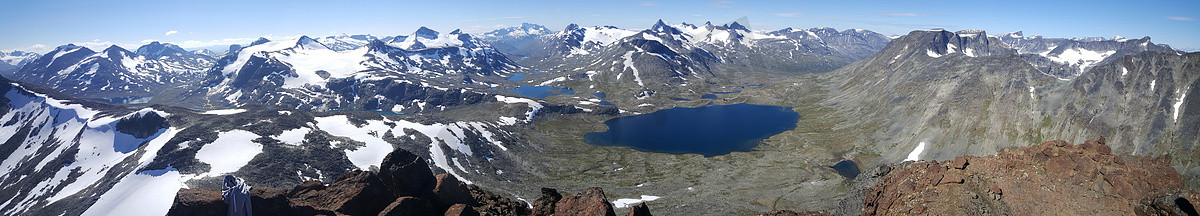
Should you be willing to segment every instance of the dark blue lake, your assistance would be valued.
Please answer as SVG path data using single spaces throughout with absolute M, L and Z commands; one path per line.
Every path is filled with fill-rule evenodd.
M 749 152 L 761 141 L 769 137 L 795 128 L 800 115 L 787 107 L 745 104 L 707 106 L 694 108 L 676 108 L 661 110 L 652 113 L 615 118 L 604 122 L 610 128 L 606 131 L 585 134 L 584 141 L 590 144 L 605 146 L 626 146 L 641 151 L 678 154 L 693 153 L 708 157 L 727 154 L 736 151 Z
M 849 160 L 844 160 L 839 162 L 833 166 L 831 166 L 838 174 L 847 178 L 852 179 L 859 175 L 860 171 L 857 165 L 853 161 Z

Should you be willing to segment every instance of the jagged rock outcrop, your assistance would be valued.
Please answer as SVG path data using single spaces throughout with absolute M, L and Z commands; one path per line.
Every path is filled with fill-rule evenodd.
M 478 205 L 478 204 L 467 187 L 467 185 L 458 180 L 453 176 L 445 174 L 440 174 L 436 176 L 437 182 L 436 187 L 432 191 L 440 202 L 452 204 L 457 203 L 471 205 Z
M 1170 166 L 1171 157 L 1167 155 L 1155 157 L 1112 154 L 1111 149 L 1101 140 L 1072 145 L 1064 141 L 1052 141 L 1002 152 L 995 156 L 978 157 L 965 156 L 949 161 L 932 161 L 888 165 L 897 168 L 879 180 L 873 188 L 867 190 L 861 214 L 867 215 L 927 214 L 932 215 L 1038 215 L 1050 212 L 1067 215 L 1110 215 L 1161 214 L 1179 209 L 1173 201 L 1195 206 L 1195 197 L 1168 196 L 1186 189 L 1178 172 Z
M 652 216 L 652 215 L 649 210 L 648 206 L 645 202 L 637 204 L 631 207 L 629 212 L 625 215 L 630 216 Z
M 555 203 L 555 211 L 554 215 L 600 215 L 615 216 L 615 212 L 612 205 L 607 199 L 602 189 L 597 187 L 593 187 L 573 196 L 568 196 L 564 197 Z
M 532 215 L 539 216 L 545 216 L 554 214 L 557 202 L 562 199 L 562 195 L 555 189 L 549 188 L 541 188 L 542 196 L 534 201 Z

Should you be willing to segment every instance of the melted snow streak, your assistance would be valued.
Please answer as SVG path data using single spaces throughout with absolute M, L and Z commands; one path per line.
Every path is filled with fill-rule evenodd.
M 924 142 L 920 142 L 918 146 L 912 151 L 904 161 L 918 161 L 920 155 L 923 151 L 925 147 L 926 143 Z
M 103 194 L 107 189 L 105 175 L 130 176 L 135 169 L 114 169 L 120 163 L 132 163 L 138 168 L 145 166 L 178 130 L 173 128 L 160 130 L 156 133 L 144 138 L 137 138 L 129 134 L 117 132 L 115 125 L 122 118 L 154 112 L 162 117 L 168 115 L 150 108 L 119 116 L 100 116 L 98 111 L 64 100 L 55 99 L 29 91 L 18 85 L 12 84 L 13 88 L 3 95 L 13 109 L 1 116 L 0 121 L 13 123 L 0 127 L 0 139 L 16 142 L 9 144 L 22 147 L 12 149 L 0 163 L 0 181 L 9 183 L 0 187 L 0 191 L 9 192 L 0 195 L 4 201 L 1 206 L 5 215 L 19 215 L 76 194 Z M 134 207 L 153 209 L 169 208 L 169 203 L 163 206 L 158 203 L 143 203 L 136 206 L 114 204 L 110 209 L 128 209 Z M 175 191 L 167 188 L 165 194 L 148 194 L 143 196 L 172 199 Z M 118 151 L 117 146 L 130 146 L 144 151 Z M 140 158 L 129 158 L 139 153 Z M 108 203 L 113 199 L 101 199 Z M 55 163 L 51 161 L 68 161 Z
M 1182 103 L 1183 104 L 1186 94 L 1186 92 L 1182 93 L 1178 90 L 1177 89 L 1176 93 L 1180 93 L 1179 97 L 1173 105 L 1173 118 L 1176 123 L 1178 122 L 1179 114 Z

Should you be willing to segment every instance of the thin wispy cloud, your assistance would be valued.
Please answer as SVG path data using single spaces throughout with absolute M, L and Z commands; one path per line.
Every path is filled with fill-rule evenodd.
M 169 36 L 173 34 L 179 33 L 179 31 L 173 30 L 169 31 L 168 30 L 165 34 L 165 36 Z
M 735 3 L 731 1 L 724 1 L 720 0 L 718 1 L 714 1 L 707 3 L 709 6 L 719 8 L 732 8 L 731 4 Z
M 774 15 L 782 17 L 800 17 L 798 16 L 805 14 L 802 12 L 793 12 L 789 13 L 775 13 Z
M 1193 17 L 1169 16 L 1167 17 L 1165 17 L 1166 19 L 1178 21 L 1194 21 L 1197 19 Z
M 932 14 L 928 14 L 908 13 L 875 13 L 875 15 L 883 16 L 896 17 L 909 17 L 928 16 L 933 16 Z
M 657 2 L 649 1 L 642 1 L 640 2 L 636 2 L 637 5 L 646 6 L 655 6 L 659 4 Z

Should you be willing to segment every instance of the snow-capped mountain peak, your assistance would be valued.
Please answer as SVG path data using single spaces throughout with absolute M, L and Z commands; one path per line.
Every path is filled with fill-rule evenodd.
M 162 43 L 155 41 L 148 44 L 142 46 L 138 48 L 135 52 L 139 55 L 145 56 L 150 59 L 157 59 L 164 56 L 173 55 L 181 55 L 188 52 L 182 48 L 170 43 Z
M 260 37 L 249 45 L 249 46 L 253 46 L 265 43 L 272 41 L 268 39 L 263 37 Z
M 428 28 L 424 26 L 420 26 L 414 33 L 413 36 L 431 40 L 436 39 L 438 38 L 440 33 L 434 30 Z
M 294 47 L 300 49 L 330 49 L 320 42 L 307 36 L 301 36 L 299 39 L 298 38 Z
M 391 42 L 389 45 L 408 50 L 416 50 L 430 48 L 453 47 L 466 47 L 471 48 L 479 46 L 470 35 L 457 29 L 447 34 L 444 34 L 426 27 L 421 27 L 410 36 L 402 39 L 396 42 Z

